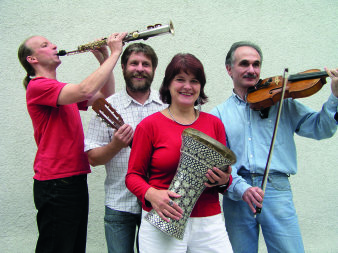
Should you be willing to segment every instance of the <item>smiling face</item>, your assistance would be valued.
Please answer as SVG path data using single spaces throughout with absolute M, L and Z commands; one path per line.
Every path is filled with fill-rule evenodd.
M 32 54 L 26 58 L 29 63 L 33 65 L 36 64 L 40 64 L 38 65 L 49 67 L 49 66 L 56 67 L 61 63 L 61 62 L 58 55 L 57 54 L 57 46 L 55 45 L 45 38 L 41 36 L 34 36 L 27 40 L 26 45 L 28 47 L 32 50 Z
M 183 106 L 185 107 L 194 106 L 195 101 L 198 99 L 200 93 L 201 85 L 194 75 L 189 72 L 187 73 L 186 73 L 182 71 L 174 77 L 169 86 L 169 89 L 171 97 L 171 104 L 174 105 Z
M 243 46 L 236 49 L 234 53 L 234 59 L 232 65 L 227 65 L 227 70 L 229 74 L 233 80 L 235 88 L 242 89 L 246 89 L 250 87 L 255 85 L 258 81 L 260 76 L 261 62 L 261 58 L 258 52 L 254 48 L 247 46 Z
M 154 77 L 154 70 L 152 64 L 151 58 L 148 57 L 144 54 L 140 52 L 138 53 L 133 52 L 130 56 L 128 60 L 126 65 L 122 65 L 124 77 L 126 83 L 127 89 L 133 92 L 145 92 L 149 90 Z

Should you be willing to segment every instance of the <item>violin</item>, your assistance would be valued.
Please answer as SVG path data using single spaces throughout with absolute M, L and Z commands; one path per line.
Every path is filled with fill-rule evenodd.
M 321 71 L 317 69 L 311 69 L 298 74 L 290 75 L 285 89 L 285 93 L 284 98 L 294 98 L 292 99 L 307 97 L 312 95 L 319 91 L 326 82 L 326 78 L 328 75 L 326 71 Z M 276 76 L 264 79 L 260 79 L 258 83 L 254 86 L 248 89 L 247 101 L 250 105 L 253 110 L 262 110 L 270 107 L 281 100 L 282 88 L 284 81 L 282 76 Z

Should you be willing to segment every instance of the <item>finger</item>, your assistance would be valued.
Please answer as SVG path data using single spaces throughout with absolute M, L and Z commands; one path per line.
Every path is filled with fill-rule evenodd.
M 127 124 L 123 124 L 118 130 L 119 133 L 123 135 L 127 134 L 128 132 L 132 131 L 132 127 Z
M 169 223 L 170 221 L 171 220 L 162 213 L 164 212 L 157 211 L 158 215 L 165 221 Z
M 246 197 L 243 199 L 249 206 L 249 207 L 254 214 L 256 211 L 256 210 L 252 202 L 252 199 L 250 197 Z
M 256 212 L 256 208 L 254 206 L 251 202 L 247 202 L 249 206 L 249 207 L 254 214 Z
M 258 203 L 262 202 L 264 194 L 262 190 L 258 187 L 254 187 L 249 193 L 248 197 L 251 199 L 251 202 Z
M 128 137 L 127 142 L 128 144 L 132 141 L 133 137 L 133 135 L 132 135 Z
M 326 67 L 324 68 L 328 75 L 331 79 L 335 78 L 337 76 L 334 74 L 337 74 L 337 71 L 333 69 L 331 70 Z
M 172 219 L 178 220 L 183 217 L 182 216 L 183 210 L 179 207 L 177 203 L 176 204 L 173 200 L 169 200 L 166 206 L 162 212 L 168 217 Z
M 120 35 L 122 39 L 126 37 L 128 33 L 126 32 L 122 32 L 124 33 L 120 33 Z
M 207 182 L 205 182 L 204 185 L 209 188 L 212 187 L 214 187 L 218 185 L 218 182 L 216 182 L 211 184 Z
M 259 202 L 257 199 L 253 198 L 250 200 L 250 204 L 251 203 L 256 206 L 261 207 L 262 203 L 261 205 L 262 202 L 262 198 Z
M 168 190 L 167 192 L 170 197 L 176 198 L 180 198 L 182 196 L 172 191 L 170 191 Z
M 212 187 L 217 185 L 224 184 L 226 179 L 225 178 L 226 174 L 221 171 L 220 170 L 219 174 L 212 171 L 213 170 L 208 170 L 206 175 L 205 175 L 206 177 L 209 181 L 204 184 L 208 187 Z M 219 175 L 220 173 L 221 175 L 221 176 Z
M 214 181 L 219 181 L 221 179 L 219 174 L 217 173 L 216 173 L 210 169 L 209 169 L 206 174 L 206 176 L 211 182 L 212 183 L 216 182 Z
M 213 173 L 216 174 L 220 175 L 221 173 L 225 173 L 227 172 L 223 171 L 216 167 L 213 167 L 211 171 L 215 172 Z
M 177 203 L 170 199 L 168 202 L 168 206 L 172 208 L 170 210 L 174 211 L 174 212 L 176 216 L 181 216 L 179 215 L 183 214 L 183 210 Z M 174 198 L 178 198 L 182 196 L 174 192 L 170 191 L 167 192 L 169 197 Z

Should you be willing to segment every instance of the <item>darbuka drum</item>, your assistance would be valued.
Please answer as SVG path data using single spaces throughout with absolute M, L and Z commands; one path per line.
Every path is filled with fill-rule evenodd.
M 221 143 L 207 135 L 197 130 L 190 128 L 186 128 L 182 134 L 182 144 L 180 152 L 180 159 L 177 171 L 169 187 L 169 190 L 181 195 L 181 198 L 173 198 L 172 200 L 180 206 L 184 212 L 183 217 L 179 220 L 171 220 L 169 223 L 161 219 L 160 217 L 154 209 L 149 212 L 145 217 L 146 220 L 165 233 L 182 241 L 185 230 L 186 223 L 198 199 L 206 187 L 204 183 L 208 181 L 205 175 L 210 168 L 216 167 L 224 171 L 226 171 L 229 165 L 235 163 L 236 158 L 233 152 Z

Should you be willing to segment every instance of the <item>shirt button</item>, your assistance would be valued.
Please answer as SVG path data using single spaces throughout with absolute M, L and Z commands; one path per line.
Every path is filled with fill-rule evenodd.
M 251 141 L 251 138 L 249 136 L 248 140 Z

